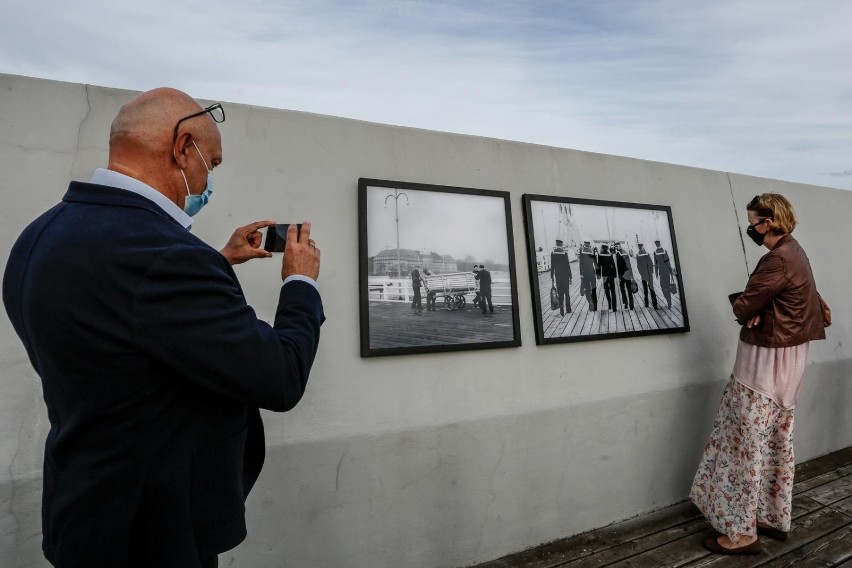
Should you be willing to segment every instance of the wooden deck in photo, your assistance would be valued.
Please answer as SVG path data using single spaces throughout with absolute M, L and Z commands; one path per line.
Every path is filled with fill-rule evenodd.
M 591 311 L 588 301 L 580 293 L 579 265 L 573 261 L 571 265 L 573 274 L 572 283 L 569 289 L 569 295 L 572 311 L 561 316 L 558 307 L 555 311 L 550 308 L 551 277 L 549 271 L 539 274 L 538 279 L 543 323 L 543 334 L 545 338 L 588 336 L 604 334 L 681 328 L 685 326 L 680 294 L 671 294 L 672 305 L 669 309 L 658 280 L 654 278 L 654 287 L 657 298 L 658 309 L 654 309 L 649 293 L 648 307 L 644 307 L 644 298 L 641 279 L 637 280 L 639 291 L 633 295 L 634 309 L 630 311 L 623 303 L 618 279 L 615 280 L 616 304 L 613 310 L 609 308 L 603 288 L 603 279 L 597 279 L 597 311 Z M 638 277 L 638 272 L 634 258 L 630 258 L 634 274 Z
M 369 306 L 370 348 L 374 349 L 429 346 L 512 341 L 514 337 L 511 305 L 494 305 L 494 315 L 481 315 L 481 308 L 476 308 L 470 303 L 460 310 L 449 310 L 440 301 L 436 303 L 436 311 L 425 310 L 426 300 L 424 295 L 422 313 L 418 315 L 407 302 L 370 301 Z
M 702 547 L 703 539 L 714 531 L 692 504 L 687 502 L 621 523 L 554 542 L 474 567 L 477 568 L 570 568 L 613 567 L 655 568 L 766 567 L 852 567 L 852 447 L 797 465 L 795 477 L 792 527 L 787 541 L 781 542 L 760 536 L 764 551 L 755 556 L 727 556 L 711 553 Z

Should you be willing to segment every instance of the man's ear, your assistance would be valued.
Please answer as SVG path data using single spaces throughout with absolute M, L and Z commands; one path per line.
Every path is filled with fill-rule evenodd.
M 173 145 L 173 156 L 178 165 L 181 170 L 186 170 L 188 163 L 188 154 L 192 138 L 191 133 L 185 132 L 179 135 Z

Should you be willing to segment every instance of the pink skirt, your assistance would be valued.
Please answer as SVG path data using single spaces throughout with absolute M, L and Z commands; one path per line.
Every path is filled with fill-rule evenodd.
M 808 342 L 792 347 L 768 348 L 751 345 L 739 340 L 733 374 L 735 379 L 752 390 L 770 397 L 776 404 L 785 409 L 794 409 L 802 389 L 803 382 L 809 347 Z

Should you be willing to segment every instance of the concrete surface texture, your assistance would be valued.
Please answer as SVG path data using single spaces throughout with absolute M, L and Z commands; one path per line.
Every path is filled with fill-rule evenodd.
M 265 414 L 269 458 L 248 504 L 249 538 L 219 560 L 224 567 L 453 567 L 473 564 L 660 508 L 685 498 L 722 389 L 732 367 L 738 331 L 727 300 L 728 293 L 741 289 L 763 250 L 739 236 L 746 223 L 744 206 L 757 192 L 778 191 L 792 199 L 801 220 L 796 235 L 809 254 L 819 288 L 835 310 L 828 340 L 812 344 L 804 394 L 797 411 L 797 457 L 802 460 L 852 445 L 850 302 L 845 292 L 852 278 L 846 247 L 851 241 L 852 192 L 521 143 L 396 127 L 304 113 L 226 104 L 227 120 L 222 126 L 225 163 L 216 170 L 216 191 L 209 206 L 196 219 L 194 233 L 219 248 L 236 226 L 268 217 L 281 222 L 314 221 L 313 235 L 323 252 L 320 286 L 327 316 L 319 353 L 305 399 L 290 414 Z M 519 348 L 363 359 L 359 357 L 357 178 L 364 177 L 508 191 L 511 195 L 523 346 Z M 536 347 L 521 200 L 526 193 L 671 205 L 692 332 Z M 5 266 L 9 249 L 24 225 L 62 198 L 70 179 L 85 180 L 106 163 L 108 127 L 119 107 L 136 93 L 0 74 L 0 265 Z M 48 427 L 39 381 L 3 312 L 0 327 L 0 567 L 46 567 L 40 552 L 40 480 L 43 443 Z M 250 302 L 262 318 L 272 320 L 277 295 L 279 265 L 277 260 L 252 262 L 236 268 Z

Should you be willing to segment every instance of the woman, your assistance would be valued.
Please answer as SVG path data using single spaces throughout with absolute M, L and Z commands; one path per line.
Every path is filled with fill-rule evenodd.
M 791 202 L 779 194 L 767 193 L 754 197 L 747 207 L 748 223 L 747 234 L 756 244 L 770 249 L 758 263 L 743 292 L 731 296 L 734 314 L 742 327 L 733 371 L 722 397 L 711 435 L 692 486 L 690 498 L 720 535 L 709 536 L 704 545 L 711 551 L 724 554 L 758 554 L 761 550 L 758 534 L 785 541 L 790 528 L 794 467 L 793 442 L 794 410 L 802 385 L 809 341 L 825 338 L 824 303 L 818 294 L 807 255 L 791 234 L 797 223 Z

